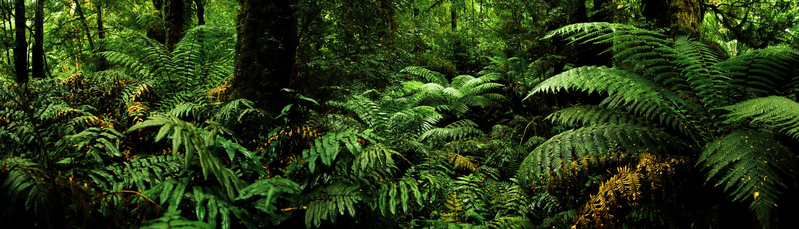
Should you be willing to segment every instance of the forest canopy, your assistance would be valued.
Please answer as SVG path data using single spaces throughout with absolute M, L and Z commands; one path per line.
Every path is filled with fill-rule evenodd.
M 799 202 L 797 172 L 799 136 L 799 0 L 177 0 L 0 0 L 0 220 L 12 228 L 609 228 L 787 228 Z

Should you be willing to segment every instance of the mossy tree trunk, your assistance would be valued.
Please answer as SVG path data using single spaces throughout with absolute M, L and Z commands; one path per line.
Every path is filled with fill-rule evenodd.
M 296 56 L 296 49 L 299 43 L 297 28 L 296 10 L 291 7 L 297 0 L 241 0 L 237 19 L 237 33 L 236 54 L 234 70 L 233 91 L 234 98 L 246 98 L 254 101 L 258 107 L 264 108 L 274 116 L 286 103 L 285 94 L 280 93 L 280 89 L 291 87 L 291 82 Z
M 654 19 L 657 26 L 664 28 L 668 28 L 670 36 L 675 36 L 679 34 L 687 34 L 693 37 L 698 37 L 701 24 L 704 18 L 704 9 L 701 0 L 641 0 L 644 7 L 643 15 L 649 19 Z
M 164 3 L 164 19 L 166 27 L 166 35 L 165 44 L 168 50 L 172 51 L 177 43 L 181 40 L 184 34 L 185 28 L 184 29 L 185 22 L 184 15 L 185 11 L 185 7 L 184 0 L 166 0 Z

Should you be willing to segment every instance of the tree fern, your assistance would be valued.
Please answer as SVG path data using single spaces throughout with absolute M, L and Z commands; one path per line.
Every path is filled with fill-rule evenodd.
M 784 97 L 776 96 L 768 96 L 744 101 L 733 105 L 720 108 L 732 112 L 725 115 L 729 122 L 734 122 L 751 119 L 750 124 L 767 126 L 771 128 L 777 128 L 796 139 L 799 139 L 799 112 L 799 103 Z
M 752 197 L 750 207 L 765 228 L 771 225 L 771 210 L 777 206 L 776 202 L 780 193 L 779 188 L 785 186 L 780 175 L 792 174 L 795 166 L 795 160 L 787 148 L 783 146 L 769 135 L 756 131 L 749 131 L 734 132 L 709 144 L 703 151 L 697 162 L 710 169 L 707 180 L 718 178 L 716 185 L 724 185 L 724 190 L 730 193 L 735 201 L 742 201 Z
M 681 140 L 661 130 L 636 126 L 601 125 L 597 126 L 590 126 L 564 132 L 551 138 L 537 147 L 524 160 L 519 171 L 520 182 L 525 183 L 535 180 L 542 176 L 550 176 L 568 173 L 573 170 L 579 170 L 584 166 L 611 158 L 614 152 L 622 150 L 635 154 L 646 152 L 672 152 L 689 149 Z
M 567 125 L 578 123 L 586 126 L 595 125 L 626 125 L 645 126 L 649 124 L 647 121 L 639 117 L 633 116 L 626 112 L 614 109 L 610 109 L 599 106 L 591 105 L 582 105 L 562 109 L 552 113 L 546 118 L 558 124 Z

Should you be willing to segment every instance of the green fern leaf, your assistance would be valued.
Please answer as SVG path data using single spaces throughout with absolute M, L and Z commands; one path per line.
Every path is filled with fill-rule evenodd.
M 680 140 L 662 130 L 651 128 L 627 125 L 601 125 L 597 126 L 590 126 L 564 132 L 551 138 L 534 149 L 524 160 L 518 173 L 521 183 L 528 183 L 536 180 L 544 176 L 551 176 L 565 174 L 569 174 L 571 170 L 580 170 L 575 166 L 587 163 L 596 163 L 607 158 L 617 151 L 622 150 L 635 154 L 646 152 L 652 152 L 676 150 L 683 150 L 687 148 Z
M 774 96 L 765 97 L 747 100 L 739 103 L 720 108 L 732 112 L 724 116 L 728 117 L 728 122 L 735 122 L 747 119 L 751 119 L 750 124 L 759 125 L 765 125 L 772 128 L 777 128 L 796 139 L 799 139 L 799 110 L 799 103 L 784 97 Z
M 702 153 L 698 162 L 709 168 L 708 179 L 718 178 L 717 185 L 724 185 L 724 190 L 730 194 L 736 202 L 751 198 L 750 209 L 755 212 L 756 216 L 764 227 L 771 225 L 771 210 L 776 207 L 776 202 L 780 193 L 779 188 L 784 186 L 780 174 L 792 174 L 795 166 L 795 159 L 789 150 L 769 135 L 756 131 L 749 131 L 734 132 L 709 144 Z

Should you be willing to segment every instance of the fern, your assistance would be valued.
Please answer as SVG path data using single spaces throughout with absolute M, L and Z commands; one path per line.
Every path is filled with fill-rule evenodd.
M 788 149 L 782 145 L 769 135 L 755 131 L 738 131 L 727 135 L 709 144 L 699 158 L 698 162 L 709 168 L 708 179 L 719 178 L 715 185 L 724 185 L 724 191 L 729 192 L 735 201 L 742 201 L 752 197 L 750 207 L 765 228 L 771 224 L 771 211 L 776 206 L 776 202 L 780 193 L 779 188 L 784 185 L 780 174 L 792 174 L 795 163 Z
M 763 125 L 773 128 L 778 128 L 794 138 L 799 139 L 799 112 L 799 103 L 784 97 L 774 96 L 765 97 L 747 100 L 733 105 L 720 108 L 732 112 L 724 116 L 728 117 L 728 122 L 735 122 L 747 119 L 751 119 L 750 124 Z
M 472 121 L 467 119 L 464 119 L 453 122 L 445 127 L 433 127 L 429 130 L 425 130 L 419 137 L 419 141 L 423 141 L 426 139 L 430 139 L 434 141 L 455 140 L 470 136 L 480 135 L 484 133 L 477 128 L 477 124 Z
M 307 163 L 312 174 L 317 166 L 317 161 L 321 160 L 322 164 L 326 166 L 332 166 L 342 148 L 341 145 L 343 143 L 348 151 L 354 156 L 357 156 L 361 149 L 361 143 L 359 143 L 359 137 L 366 136 L 357 133 L 352 130 L 336 133 L 331 132 L 318 139 L 314 139 L 314 145 L 309 149 L 303 150 L 302 156 Z
M 334 224 L 338 215 L 344 215 L 345 212 L 348 212 L 350 216 L 354 217 L 356 212 L 356 204 L 362 201 L 360 186 L 356 185 L 351 185 L 344 183 L 335 183 L 324 187 L 316 189 L 311 195 L 316 197 L 315 199 L 308 203 L 305 216 L 305 223 L 307 228 L 317 228 L 321 226 L 322 220 L 331 220 Z
M 546 118 L 558 124 L 563 125 L 568 125 L 578 123 L 586 126 L 595 125 L 626 125 L 645 126 L 649 124 L 647 121 L 639 117 L 633 116 L 626 112 L 614 109 L 610 109 L 599 106 L 589 105 L 584 105 L 561 109 L 555 112 L 554 112 Z
M 243 188 L 243 183 L 230 169 L 223 166 L 221 161 L 213 153 L 216 148 L 217 141 L 222 139 L 217 135 L 221 128 L 212 128 L 208 131 L 198 128 L 194 124 L 183 121 L 172 115 L 164 117 L 157 116 L 150 117 L 145 121 L 131 127 L 127 131 L 132 131 L 153 126 L 162 126 L 155 137 L 155 141 L 159 141 L 172 132 L 172 152 L 178 152 L 181 148 L 185 148 L 184 167 L 184 172 L 187 171 L 191 164 L 195 162 L 194 157 L 198 157 L 204 178 L 207 179 L 209 174 L 212 174 L 222 186 L 230 199 L 235 198 L 237 191 Z
M 537 179 L 541 176 L 552 176 L 564 174 L 568 174 L 573 170 L 579 170 L 583 166 L 611 158 L 613 152 L 623 150 L 635 154 L 646 152 L 668 152 L 689 149 L 679 139 L 661 130 L 635 126 L 599 125 L 601 126 L 590 126 L 564 132 L 551 138 L 532 151 L 524 160 L 518 174 L 521 183 L 526 183 Z
M 527 229 L 536 228 L 532 222 L 526 217 L 522 216 L 505 216 L 503 217 L 498 217 L 490 224 L 490 228 L 495 228 L 500 229 L 498 228 L 520 229 Z
M 420 183 L 416 179 L 406 176 L 399 180 L 387 184 L 385 183 L 381 184 L 380 189 L 376 192 L 380 193 L 376 196 L 377 204 L 373 206 L 379 210 L 382 215 L 397 214 L 401 211 L 405 213 L 409 213 L 413 210 L 414 205 L 420 208 L 425 206 L 424 204 L 426 197 L 420 190 L 419 187 Z
M 91 156 L 96 161 L 102 163 L 103 159 L 99 155 L 109 155 L 113 157 L 121 157 L 123 156 L 120 150 L 120 141 L 123 136 L 121 133 L 111 128 L 102 128 L 90 127 L 77 134 L 68 136 L 65 139 L 66 144 L 73 145 L 75 148 L 76 152 L 81 153 L 86 148 L 84 156 L 87 157 Z
M 208 187 L 192 186 L 192 196 L 194 197 L 195 211 L 198 220 L 203 221 L 212 226 L 221 225 L 222 228 L 229 229 L 232 223 L 231 214 L 239 212 L 238 208 L 230 203 L 229 199 L 226 198 L 226 191 Z M 239 214 L 238 218 L 243 221 L 249 220 L 249 218 Z
M 144 229 L 160 229 L 183 228 L 202 228 L 209 229 L 214 227 L 199 221 L 192 221 L 182 217 L 180 210 L 174 210 L 165 213 L 162 217 L 154 219 L 146 225 L 140 228 Z
M 120 191 L 124 189 L 148 190 L 178 174 L 181 168 L 180 164 L 182 157 L 175 155 L 163 155 L 133 159 L 127 162 L 120 163 L 110 166 L 90 170 L 87 175 L 91 178 L 93 182 L 105 190 L 114 191 Z
M 168 203 L 168 211 L 171 212 L 176 211 L 180 204 L 183 199 L 189 180 L 188 178 L 182 178 L 180 179 L 171 179 L 161 182 L 154 186 L 150 189 L 141 193 L 144 195 L 150 197 L 155 200 L 160 200 L 159 205 L 163 206 Z
M 427 80 L 429 82 L 441 85 L 445 85 L 448 84 L 448 80 L 446 79 L 444 75 L 438 72 L 429 70 L 425 68 L 415 66 L 411 66 L 405 68 L 400 71 L 400 73 L 406 73 L 415 75 L 420 76 Z
M 17 157 L 12 157 L 0 161 L 3 173 L 9 173 L 0 188 L 3 194 L 1 203 L 5 206 L 11 206 L 4 209 L 5 214 L 11 214 L 6 212 L 16 208 L 10 207 L 22 203 L 25 210 L 40 213 L 44 211 L 47 207 L 47 198 L 50 191 L 46 181 L 47 174 L 42 171 L 40 165 L 28 159 Z
M 380 143 L 375 144 L 371 144 L 359 152 L 355 158 L 351 166 L 354 173 L 363 178 L 368 177 L 379 177 L 390 176 L 397 167 L 392 157 L 400 154 L 397 152 Z
M 259 180 L 241 190 L 238 197 L 237 196 L 236 201 L 247 201 L 252 203 L 255 207 L 257 209 L 269 215 L 270 220 L 272 224 L 276 224 L 281 220 L 288 218 L 288 215 L 279 213 L 278 210 L 285 211 L 284 209 L 279 209 L 276 205 L 278 198 L 289 199 L 297 194 L 301 191 L 301 187 L 296 183 L 290 180 L 282 178 L 270 178 L 268 179 Z M 251 201 L 256 198 L 254 202 Z

